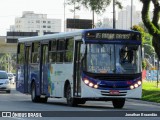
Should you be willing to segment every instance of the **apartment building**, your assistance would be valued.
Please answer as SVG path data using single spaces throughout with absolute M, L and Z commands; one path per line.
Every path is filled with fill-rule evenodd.
M 43 35 L 45 33 L 52 33 L 61 32 L 61 30 L 62 24 L 61 26 L 62 20 L 60 19 L 53 19 L 47 18 L 47 14 L 36 14 L 32 11 L 24 11 L 22 15 L 22 17 L 15 18 L 15 25 L 10 26 L 10 31 L 21 32 L 38 32 L 38 35 Z

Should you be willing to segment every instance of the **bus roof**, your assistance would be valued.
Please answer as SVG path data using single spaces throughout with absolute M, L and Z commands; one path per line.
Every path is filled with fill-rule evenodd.
M 130 30 L 114 29 L 98 28 L 94 28 L 96 29 L 87 29 L 75 31 L 69 32 L 64 32 L 52 34 L 44 35 L 40 36 L 26 37 L 20 38 L 19 37 L 18 42 L 22 43 L 25 42 L 38 41 L 45 40 L 49 40 L 55 38 L 53 39 L 59 38 L 63 38 L 75 36 L 82 36 L 84 33 L 92 31 L 114 31 L 116 34 L 116 32 L 125 33 L 133 32 L 139 34 L 141 34 L 137 31 Z

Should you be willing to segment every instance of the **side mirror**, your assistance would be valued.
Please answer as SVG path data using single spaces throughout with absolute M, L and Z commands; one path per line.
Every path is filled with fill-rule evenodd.
M 86 48 L 85 44 L 81 44 L 81 50 L 80 51 L 83 55 L 85 52 L 85 48 Z

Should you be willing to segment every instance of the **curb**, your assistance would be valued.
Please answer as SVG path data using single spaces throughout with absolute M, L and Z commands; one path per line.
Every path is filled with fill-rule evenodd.
M 130 102 L 145 103 L 144 104 L 156 105 L 160 106 L 160 103 L 153 102 L 141 100 L 142 99 L 125 99 Z

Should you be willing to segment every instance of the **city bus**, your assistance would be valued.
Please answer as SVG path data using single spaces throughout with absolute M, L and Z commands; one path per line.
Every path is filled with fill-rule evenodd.
M 34 102 L 47 102 L 48 98 L 65 98 L 68 105 L 71 106 L 76 106 L 79 104 L 85 104 L 86 101 L 112 101 L 113 107 L 116 108 L 123 108 L 126 98 L 141 98 L 142 92 L 142 80 L 141 73 L 142 69 L 141 62 L 142 54 L 141 47 L 141 35 L 139 32 L 130 30 L 106 29 L 87 29 L 78 31 L 70 32 L 59 33 L 33 37 L 22 38 L 18 39 L 17 56 L 17 71 L 16 90 L 26 94 L 31 94 L 31 100 Z

